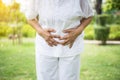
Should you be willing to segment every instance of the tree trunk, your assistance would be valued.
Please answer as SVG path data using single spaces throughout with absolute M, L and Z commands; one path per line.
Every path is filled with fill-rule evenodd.
M 102 14 L 102 0 L 96 0 L 96 4 L 95 7 L 97 14 Z

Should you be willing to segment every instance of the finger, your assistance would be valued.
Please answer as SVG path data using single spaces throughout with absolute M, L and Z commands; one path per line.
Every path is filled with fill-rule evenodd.
M 45 41 L 48 42 L 50 46 L 55 46 L 53 45 L 57 46 L 58 42 L 53 39 L 54 38 L 50 38 Z
M 51 40 L 52 44 L 55 46 L 57 46 L 58 42 L 56 40 L 52 39 Z
M 69 48 L 73 48 L 72 47 L 74 43 L 74 40 L 69 46 Z
M 71 43 L 69 41 L 64 44 L 65 45 L 69 45 Z
M 48 28 L 47 31 L 50 32 L 56 32 L 54 29 L 50 28 Z
M 69 36 L 68 35 L 64 35 L 66 36 L 60 37 L 60 40 L 64 40 L 69 38 Z
M 71 29 L 66 29 L 62 31 L 65 33 L 69 33 L 77 28 L 69 28 Z
M 53 38 L 60 38 L 62 36 L 58 35 L 52 35 Z
M 69 43 L 69 40 L 64 40 L 64 41 L 60 43 L 63 45 L 65 45 Z
M 57 46 L 59 43 L 57 41 L 53 40 L 52 39 L 50 44 L 53 46 Z
M 48 41 L 50 42 L 47 42 L 49 46 L 53 47 L 52 42 Z
M 51 38 L 53 38 L 52 34 L 48 33 L 47 37 L 48 35 L 48 40 Z
M 47 44 L 52 47 L 53 47 L 53 45 L 49 43 Z

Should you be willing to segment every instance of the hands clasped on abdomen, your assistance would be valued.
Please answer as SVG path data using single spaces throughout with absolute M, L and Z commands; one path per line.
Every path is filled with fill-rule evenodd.
M 57 31 L 51 28 L 46 28 L 48 29 L 44 29 L 44 30 L 41 36 L 42 36 L 47 43 L 48 45 L 52 47 L 53 46 L 57 46 L 59 44 L 64 45 L 62 46 L 69 45 L 69 48 L 71 48 L 75 40 L 78 36 L 79 35 L 77 29 L 78 28 L 72 28 L 63 30 L 63 33 L 67 33 L 63 36 L 58 35 L 54 34 L 51 34 L 56 32 Z M 59 39 L 59 41 L 57 40 L 55 39 Z M 82 32 L 81 31 L 81 33 L 82 33 Z

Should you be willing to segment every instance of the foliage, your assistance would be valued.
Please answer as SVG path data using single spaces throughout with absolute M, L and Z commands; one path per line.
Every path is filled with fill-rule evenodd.
M 108 39 L 111 40 L 120 40 L 120 25 L 114 24 L 110 25 L 109 24 L 110 29 L 110 33 Z M 95 35 L 94 32 L 94 27 L 92 27 L 96 25 L 90 25 L 85 29 L 84 33 L 85 31 L 85 35 L 84 38 L 90 40 L 92 39 L 93 40 Z
M 34 37 L 35 35 L 35 31 L 30 25 L 26 24 L 22 27 L 22 35 L 25 37 Z
M 15 3 L 9 6 L 4 5 L 2 2 L 2 0 L 0 0 L 0 21 L 11 22 L 17 21 L 17 22 L 21 21 L 26 22 L 24 14 L 20 12 L 20 5 L 18 3 L 14 2 Z
M 102 15 L 97 15 L 95 16 L 97 25 L 101 25 L 99 26 L 103 27 L 108 24 L 112 24 L 113 23 L 112 20 L 113 19 L 113 15 L 107 14 L 100 14 Z
M 114 15 L 114 17 L 110 20 L 115 24 L 116 24 L 120 25 L 120 15 Z
M 103 14 L 101 15 L 96 15 L 95 18 L 94 22 L 95 20 L 97 24 L 100 25 L 104 26 L 105 25 L 115 24 L 119 24 L 120 26 L 120 15 L 107 14 Z
M 25 37 L 34 37 L 35 35 L 35 31 L 30 25 L 22 23 L 21 26 L 15 25 L 18 27 L 12 27 L 8 24 L 4 23 L 6 22 L 1 22 L 0 25 L 0 37 L 5 37 L 10 35 L 11 34 L 17 34 L 21 31 L 22 32 L 22 36 Z
M 120 26 L 116 24 L 113 24 L 108 27 L 110 27 L 110 31 L 109 38 L 107 39 L 112 40 L 120 40 Z M 10 26 L 8 25 L 4 22 L 1 22 L 0 25 L 0 37 L 3 37 L 8 36 L 8 35 L 13 33 L 13 31 L 12 27 L 8 27 Z M 23 37 L 35 37 L 35 31 L 30 25 L 26 24 L 25 23 L 22 27 L 22 29 L 21 29 Z M 94 27 L 95 25 L 94 24 L 90 24 L 89 26 L 88 24 L 88 28 L 87 26 L 85 30 L 84 33 L 85 31 L 84 39 L 88 39 L 93 40 L 95 35 L 94 34 Z
M 94 38 L 94 27 L 93 26 L 95 25 L 88 25 L 85 30 L 84 33 L 85 33 L 84 38 L 85 39 L 93 40 Z
M 0 21 L 4 21 L 2 20 L 7 21 L 9 16 L 8 16 L 10 12 L 9 13 L 10 9 L 9 8 L 5 6 L 2 2 L 2 0 L 0 0 Z
M 119 25 L 114 24 L 110 26 L 110 32 L 109 39 L 112 40 L 120 40 L 120 25 Z
M 94 30 L 95 34 L 95 39 L 100 40 L 101 40 L 103 45 L 106 44 L 106 40 L 108 39 L 109 33 L 109 26 L 108 28 L 107 24 L 110 24 L 110 20 L 108 19 L 112 18 L 108 15 L 104 14 L 100 15 L 96 15 L 96 26 L 94 28 L 95 32 Z
M 103 9 L 105 12 L 109 12 L 112 13 L 110 12 L 120 11 L 120 0 L 106 0 L 106 2 L 103 7 Z
M 106 44 L 106 40 L 108 39 L 109 33 L 109 29 L 111 28 L 107 27 L 103 27 L 99 26 L 101 27 L 96 27 L 94 28 L 95 32 L 95 39 L 103 41 L 102 42 L 102 44 Z M 97 24 L 97 26 L 98 26 L 98 25 Z
M 1 22 L 0 25 L 0 37 L 4 37 L 10 35 L 8 34 L 12 33 L 12 28 L 8 26 L 10 25 L 7 25 L 5 22 Z

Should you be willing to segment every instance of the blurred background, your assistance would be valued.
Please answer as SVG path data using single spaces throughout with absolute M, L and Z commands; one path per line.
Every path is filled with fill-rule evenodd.
M 120 0 L 90 0 L 95 13 L 95 15 L 91 23 L 85 30 L 85 37 L 84 35 L 85 43 L 85 48 L 83 54 L 81 54 L 81 64 L 82 62 L 81 69 L 81 80 L 120 80 Z M 35 51 L 34 47 L 35 31 L 27 22 L 25 16 L 23 12 L 26 11 L 26 7 L 27 7 L 31 6 L 26 3 L 30 1 L 31 0 L 0 0 L 0 80 L 36 80 L 35 63 Z

